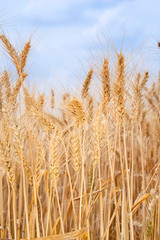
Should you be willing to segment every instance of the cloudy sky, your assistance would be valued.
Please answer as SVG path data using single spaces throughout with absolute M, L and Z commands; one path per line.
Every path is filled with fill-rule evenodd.
M 1 1 L 1 12 L 0 19 L 2 23 L 4 31 L 18 48 L 32 35 L 33 45 L 28 66 L 30 74 L 37 80 L 40 87 L 43 88 L 56 86 L 60 83 L 67 85 L 74 83 L 78 80 L 81 72 L 89 70 L 89 53 L 100 50 L 101 43 L 105 46 L 105 40 L 103 35 L 112 37 L 115 45 L 120 46 L 125 33 L 125 48 L 138 44 L 147 42 L 148 52 L 152 55 L 156 55 L 156 40 L 160 42 L 160 1 L 158 0 L 98 0 L 14 0 Z

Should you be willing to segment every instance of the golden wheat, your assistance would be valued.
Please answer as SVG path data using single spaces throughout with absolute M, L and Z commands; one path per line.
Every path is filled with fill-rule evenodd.
M 101 91 L 99 95 L 90 92 L 90 88 L 93 83 L 92 79 L 95 69 L 91 68 L 79 92 L 80 96 L 66 93 L 62 96 L 62 105 L 58 108 L 55 99 L 55 93 L 52 89 L 50 99 L 44 94 L 35 95 L 27 88 L 24 80 L 27 79 L 26 65 L 28 56 L 31 49 L 31 39 L 27 42 L 21 52 L 16 51 L 6 36 L 1 34 L 0 38 L 18 73 L 15 82 L 11 78 L 12 74 L 7 71 L 2 72 L 0 84 L 0 218 L 0 238 L 13 239 L 17 240 L 24 239 L 86 239 L 91 240 L 102 239 L 111 240 L 130 239 L 134 240 L 143 239 L 151 239 L 158 240 L 160 235 L 160 191 L 159 187 L 160 127 L 159 101 L 160 97 L 160 78 L 150 85 L 150 72 L 136 73 L 134 64 L 130 67 L 125 56 L 122 51 L 114 56 L 116 60 L 111 64 L 109 56 L 105 57 L 100 67 L 100 75 L 94 75 L 95 82 L 100 79 Z

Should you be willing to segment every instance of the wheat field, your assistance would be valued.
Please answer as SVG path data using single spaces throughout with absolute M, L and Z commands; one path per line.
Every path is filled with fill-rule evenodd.
M 116 240 L 160 239 L 160 135 L 160 78 L 150 82 L 150 71 L 138 72 L 129 69 L 129 60 L 123 53 L 115 50 L 114 64 L 107 55 L 102 60 L 97 72 L 93 66 L 89 71 L 78 94 L 64 93 L 61 97 L 61 102 L 56 107 L 55 100 L 55 91 L 51 88 L 49 97 L 44 94 L 36 95 L 36 88 L 33 94 L 26 84 L 28 75 L 27 70 L 27 58 L 31 49 L 31 39 L 26 43 L 21 51 L 17 51 L 12 45 L 4 33 L 0 35 L 1 46 L 8 55 L 15 70 L 13 81 L 12 74 L 6 70 L 1 73 L 0 82 L 0 211 L 0 239 L 34 239 L 47 239 L 51 240 L 58 239 Z M 95 74 L 98 86 L 96 96 L 89 90 L 95 80 Z

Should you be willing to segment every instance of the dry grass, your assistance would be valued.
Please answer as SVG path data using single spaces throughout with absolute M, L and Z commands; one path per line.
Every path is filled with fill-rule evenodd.
M 156 240 L 160 239 L 160 162 L 160 78 L 149 87 L 149 72 L 143 73 L 137 73 L 129 70 L 127 60 L 122 52 L 116 54 L 115 66 L 111 66 L 114 72 L 110 71 L 110 60 L 107 55 L 99 69 L 99 78 L 101 86 L 99 101 L 90 93 L 90 87 L 95 70 L 91 68 L 80 91 L 81 99 L 77 96 L 71 96 L 67 93 L 63 95 L 62 106 L 58 109 L 61 113 L 61 118 L 54 115 L 55 103 L 55 93 L 51 90 L 50 105 L 47 109 L 47 99 L 43 93 L 36 98 L 25 86 L 27 58 L 31 47 L 31 40 L 26 43 L 21 53 L 17 52 L 3 33 L 0 38 L 17 71 L 17 80 L 13 86 L 10 75 L 6 70 L 2 73 L 0 83 L 0 220 L 0 238 L 13 239 L 89 239 L 94 240 L 103 239 L 107 240 L 152 239 Z

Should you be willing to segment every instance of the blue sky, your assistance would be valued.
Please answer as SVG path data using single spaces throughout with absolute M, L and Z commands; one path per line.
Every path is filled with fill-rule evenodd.
M 47 87 L 68 86 L 72 84 L 76 85 L 76 82 L 81 80 L 83 73 L 87 72 L 91 63 L 89 60 L 89 51 L 94 53 L 100 49 L 101 45 L 97 38 L 100 38 L 104 47 L 106 43 L 104 39 L 103 34 L 111 36 L 114 41 L 115 45 L 120 46 L 125 32 L 125 41 L 124 48 L 141 43 L 147 41 L 146 48 L 151 56 L 155 56 L 155 62 L 157 59 L 156 40 L 160 41 L 160 0 L 127 0 L 129 1 L 121 0 L 35 0 L 6 0 L 1 2 L 1 15 L 0 19 L 2 23 L 5 32 L 17 47 L 21 47 L 24 42 L 32 35 L 33 45 L 28 66 L 30 74 L 38 84 L 41 89 L 46 89 Z

